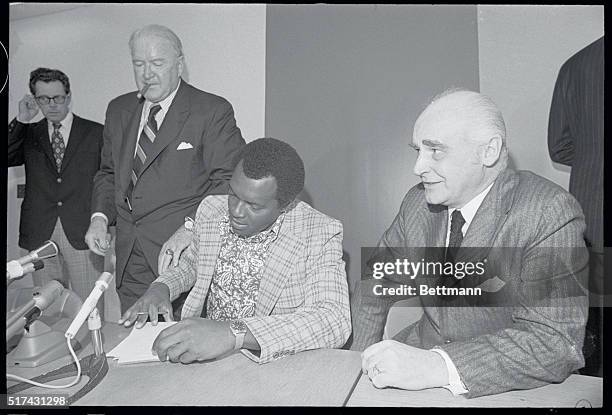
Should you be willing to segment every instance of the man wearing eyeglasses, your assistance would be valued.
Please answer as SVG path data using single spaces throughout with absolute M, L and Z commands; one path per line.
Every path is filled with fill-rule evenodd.
M 71 94 L 69 77 L 58 69 L 38 68 L 30 73 L 29 89 L 31 93 L 24 96 L 19 103 L 19 113 L 9 124 L 8 141 L 8 167 L 25 165 L 26 181 L 25 196 L 21 206 L 19 237 L 19 246 L 29 251 L 37 248 L 45 241 L 51 239 L 59 246 L 59 253 L 57 257 L 45 260 L 44 268 L 33 273 L 34 285 L 40 286 L 53 279 L 57 280 L 74 291 L 84 300 L 92 289 L 97 278 L 103 270 L 103 258 L 90 251 L 83 238 L 88 228 L 93 178 L 100 165 L 103 126 L 96 122 L 81 118 L 71 112 Z M 37 122 L 32 122 L 40 111 L 44 118 Z M 103 315 L 103 301 L 97 307 Z

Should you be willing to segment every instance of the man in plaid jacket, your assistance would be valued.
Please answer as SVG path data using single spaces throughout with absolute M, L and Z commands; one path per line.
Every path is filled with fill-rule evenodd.
M 302 160 L 290 145 L 272 138 L 262 138 L 249 143 L 239 153 L 227 196 L 208 196 L 200 203 L 192 230 L 179 229 L 166 244 L 161 254 L 181 259 L 165 269 L 140 299 L 124 313 L 118 323 L 128 326 L 136 322 L 136 327 L 142 327 L 148 318 L 156 325 L 158 313 L 166 314 L 172 320 L 171 300 L 190 290 L 181 311 L 181 321 L 161 332 L 152 347 L 161 360 L 186 363 L 214 358 L 238 349 L 255 361 L 264 363 L 309 349 L 342 347 L 351 333 L 348 289 L 342 251 L 342 224 L 296 199 L 304 184 L 304 168 Z

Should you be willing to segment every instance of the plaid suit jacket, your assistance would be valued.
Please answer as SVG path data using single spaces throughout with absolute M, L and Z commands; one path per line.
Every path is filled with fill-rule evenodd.
M 335 348 L 343 346 L 351 332 L 350 311 L 345 266 L 342 256 L 342 223 L 319 212 L 304 202 L 299 202 L 294 208 L 287 212 L 277 238 L 270 246 L 267 260 L 261 279 L 255 315 L 243 320 L 261 347 L 259 357 L 246 349 L 242 352 L 261 364 L 305 350 L 321 348 Z M 196 216 L 192 243 L 182 257 L 178 267 L 171 268 L 156 280 L 169 286 L 172 301 L 182 293 L 191 290 L 182 308 L 181 318 L 197 317 L 201 315 L 212 279 L 220 247 L 219 221 L 228 211 L 227 196 L 207 196 L 199 205 Z
M 582 350 L 589 301 L 586 295 L 588 255 L 583 238 L 585 224 L 583 212 L 574 197 L 557 185 L 530 172 L 506 169 L 497 178 L 481 205 L 467 231 L 455 261 L 487 259 L 498 264 L 499 276 L 504 282 L 508 300 L 499 306 L 453 306 L 427 296 L 419 297 L 425 313 L 419 321 L 405 328 L 393 339 L 421 348 L 439 347 L 448 353 L 468 390 L 467 397 L 495 394 L 514 389 L 527 389 L 562 381 L 573 371 L 585 365 Z M 408 192 L 392 225 L 382 236 L 379 247 L 444 247 L 448 215 L 446 206 L 426 204 L 423 187 L 419 183 Z M 358 304 L 355 312 L 353 349 L 361 350 L 381 340 L 388 310 L 397 298 L 370 295 L 374 280 L 364 279 L 358 286 L 356 295 Z M 469 284 L 470 276 L 462 279 Z

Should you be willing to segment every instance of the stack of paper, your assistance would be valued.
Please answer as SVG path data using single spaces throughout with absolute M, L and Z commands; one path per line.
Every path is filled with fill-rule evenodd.
M 112 357 L 117 360 L 119 364 L 126 364 L 159 361 L 158 357 L 152 353 L 152 345 L 160 332 L 176 323 L 177 322 L 158 322 L 155 326 L 148 322 L 141 328 L 134 328 L 128 336 L 118 345 L 114 349 L 107 353 L 107 357 Z

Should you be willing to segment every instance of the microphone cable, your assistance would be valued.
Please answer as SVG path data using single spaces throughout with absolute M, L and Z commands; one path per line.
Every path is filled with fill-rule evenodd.
M 81 367 L 80 362 L 76 355 L 74 351 L 71 343 L 70 338 L 66 338 L 69 350 L 77 366 L 77 374 L 75 378 L 71 383 L 64 385 L 53 385 L 45 384 L 34 381 L 27 379 L 21 377 L 16 375 L 7 373 L 6 376 L 7 379 L 14 380 L 27 383 L 36 386 L 52 389 L 61 389 L 71 387 L 75 385 L 80 381 L 81 375 Z

